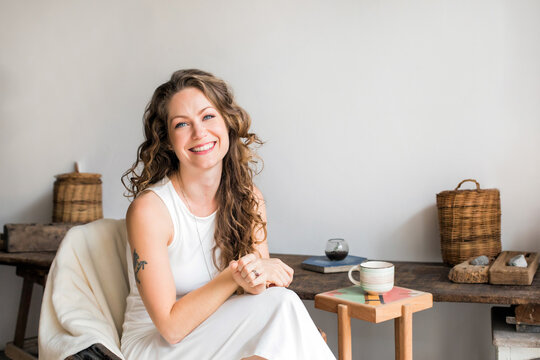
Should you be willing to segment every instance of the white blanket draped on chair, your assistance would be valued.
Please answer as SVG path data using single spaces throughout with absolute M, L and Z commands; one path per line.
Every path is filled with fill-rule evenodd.
M 39 359 L 63 359 L 97 343 L 101 343 L 120 358 L 124 359 L 120 349 L 120 342 L 126 298 L 129 290 L 125 250 L 127 238 L 125 220 L 102 219 L 91 223 L 72 228 L 66 235 L 60 246 L 50 269 L 43 297 L 39 327 Z

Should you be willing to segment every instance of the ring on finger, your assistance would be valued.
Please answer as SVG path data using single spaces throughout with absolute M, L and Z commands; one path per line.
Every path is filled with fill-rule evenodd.
M 253 269 L 252 272 L 254 274 L 255 278 L 258 278 L 260 275 L 261 274 L 257 272 L 256 269 Z

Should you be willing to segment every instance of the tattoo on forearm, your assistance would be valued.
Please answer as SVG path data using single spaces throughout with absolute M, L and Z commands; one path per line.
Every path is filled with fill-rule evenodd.
M 141 268 L 144 270 L 144 265 L 148 263 L 145 261 L 139 261 L 139 256 L 134 248 L 133 255 L 133 266 L 135 274 L 135 279 L 137 283 L 140 283 L 140 281 L 138 277 L 138 273 Z

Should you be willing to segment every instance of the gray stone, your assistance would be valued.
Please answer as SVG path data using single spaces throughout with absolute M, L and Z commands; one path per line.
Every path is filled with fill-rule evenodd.
M 510 266 L 523 267 L 527 267 L 528 265 L 523 254 L 519 254 L 521 255 L 518 255 L 509 260 L 508 265 Z
M 487 256 L 483 255 L 481 256 L 479 256 L 474 259 L 470 261 L 470 265 L 487 265 L 489 264 L 489 260 Z

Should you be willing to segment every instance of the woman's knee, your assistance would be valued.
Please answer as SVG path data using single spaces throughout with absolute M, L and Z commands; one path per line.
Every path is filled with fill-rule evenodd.
M 280 302 L 283 303 L 291 302 L 292 303 L 297 302 L 301 302 L 301 301 L 297 294 L 293 291 L 289 289 L 282 287 L 271 287 L 266 290 L 269 294 L 269 295 L 273 297 Z

